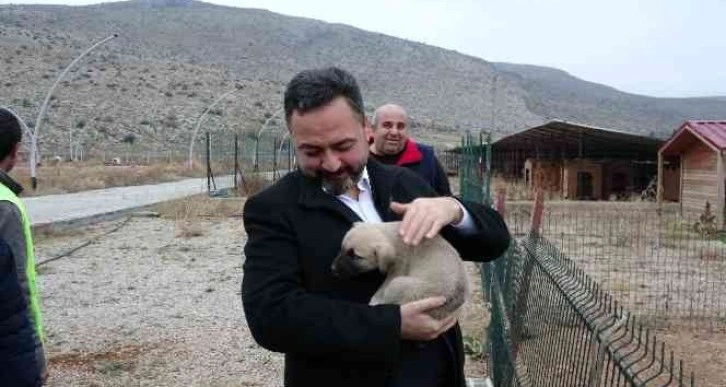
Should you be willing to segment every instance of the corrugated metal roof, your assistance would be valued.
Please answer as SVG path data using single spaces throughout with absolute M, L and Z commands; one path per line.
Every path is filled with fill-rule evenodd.
M 665 155 L 677 155 L 690 145 L 694 141 L 699 141 L 704 142 L 710 147 L 721 152 L 726 149 L 726 120 L 713 120 L 709 121 L 701 120 L 690 120 L 684 122 L 665 144 L 661 147 L 660 151 Z
M 721 121 L 686 121 L 685 125 L 687 126 L 705 140 L 711 143 L 713 146 L 722 151 L 726 149 L 726 120 Z
M 655 159 L 657 154 L 657 150 L 664 141 L 659 139 L 626 132 L 559 120 L 555 120 L 503 137 L 492 144 L 494 152 L 511 151 L 517 151 L 524 152 L 531 151 L 545 155 L 549 154 L 557 156 L 570 158 L 579 156 L 601 158 L 620 158 L 636 160 Z

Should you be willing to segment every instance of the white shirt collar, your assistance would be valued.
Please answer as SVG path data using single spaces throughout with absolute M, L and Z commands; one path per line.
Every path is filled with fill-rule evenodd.
M 357 187 L 362 191 L 370 191 L 371 187 L 369 175 L 367 170 L 367 166 L 364 166 L 361 176 L 357 184 Z

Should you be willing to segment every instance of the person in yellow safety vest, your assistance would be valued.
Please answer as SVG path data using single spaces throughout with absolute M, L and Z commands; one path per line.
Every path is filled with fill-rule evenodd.
M 38 291 L 36 286 L 34 252 L 30 224 L 24 204 L 17 196 L 23 188 L 7 174 L 17 163 L 22 136 L 20 121 L 17 116 L 8 109 L 0 108 L 0 384 L 16 386 L 41 386 L 47 374 L 43 342 L 44 338 Z

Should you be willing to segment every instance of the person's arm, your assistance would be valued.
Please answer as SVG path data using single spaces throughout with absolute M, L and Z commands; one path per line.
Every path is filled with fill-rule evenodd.
M 20 212 L 14 204 L 8 201 L 0 201 L 0 238 L 6 242 L 11 250 L 18 279 L 20 285 L 26 298 L 29 297 L 29 293 L 26 272 L 26 258 L 25 237 L 23 232 Z
M 474 230 L 467 230 L 463 232 L 450 225 L 445 227 L 441 231 L 441 235 L 457 249 L 462 259 L 480 262 L 488 262 L 501 256 L 509 248 L 511 237 L 508 228 L 501 216 L 497 211 L 485 205 L 456 198 L 463 208 L 468 214 L 474 226 Z
M 407 188 L 415 199 L 408 203 L 395 203 L 390 207 L 393 211 L 403 216 L 401 230 L 405 243 L 418 244 L 424 236 L 431 237 L 439 233 L 456 248 L 463 260 L 483 262 L 490 261 L 499 257 L 506 251 L 510 244 L 511 237 L 505 222 L 497 211 L 485 205 L 452 197 L 438 197 L 435 191 L 416 175 L 407 170 L 402 170 L 399 177 L 400 185 Z
M 300 271 L 298 251 L 292 230 L 283 212 L 261 199 L 253 197 L 246 202 L 243 218 L 248 237 L 245 249 L 244 275 L 242 285 L 242 299 L 246 318 L 252 335 L 260 345 L 272 351 L 288 353 L 302 353 L 312 355 L 337 355 L 346 360 L 396 363 L 399 353 L 401 316 L 399 305 L 372 306 L 332 299 L 308 293 L 304 287 Z

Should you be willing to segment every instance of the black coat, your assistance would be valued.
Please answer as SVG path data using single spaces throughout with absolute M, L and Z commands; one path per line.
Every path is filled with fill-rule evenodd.
M 368 301 L 385 279 L 379 272 L 372 272 L 349 279 L 339 279 L 333 276 L 330 269 L 333 258 L 338 254 L 342 239 L 358 216 L 336 198 L 323 192 L 318 183 L 296 171 L 287 175 L 271 187 L 248 199 L 244 209 L 244 223 L 248 238 L 246 245 L 242 297 L 245 315 L 252 335 L 261 346 L 272 351 L 285 353 L 285 386 L 385 386 L 400 362 L 400 355 L 409 348 L 400 338 L 400 311 L 397 305 L 367 306 Z M 500 216 L 493 210 L 474 203 L 463 202 L 479 229 L 476 234 L 464 237 L 449 226 L 441 231 L 465 260 L 484 261 L 494 259 L 505 251 L 510 241 L 509 233 Z M 385 222 L 401 219 L 388 209 L 391 200 L 406 203 L 418 197 L 431 197 L 437 195 L 418 175 L 404 168 L 386 166 L 370 159 L 367 166 L 377 210 Z M 451 385 L 464 386 L 463 364 L 464 360 L 460 332 L 458 325 L 445 334 L 454 347 L 455 382 Z

